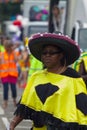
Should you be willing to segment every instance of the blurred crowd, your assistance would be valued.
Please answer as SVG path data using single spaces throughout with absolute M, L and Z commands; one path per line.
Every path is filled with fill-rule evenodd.
M 7 108 L 9 96 L 8 95 L 9 91 L 9 87 L 11 88 L 12 96 L 14 105 L 15 107 L 17 103 L 16 99 L 17 95 L 17 87 L 19 88 L 23 88 L 23 90 L 26 86 L 27 81 L 32 74 L 34 72 L 43 68 L 42 63 L 36 59 L 31 55 L 29 50 L 27 46 L 29 41 L 27 37 L 27 39 L 25 38 L 24 37 L 23 42 L 17 41 L 19 40 L 14 40 L 8 37 L 1 35 L 0 38 L 0 79 L 1 83 L 3 86 L 3 107 L 6 108 Z

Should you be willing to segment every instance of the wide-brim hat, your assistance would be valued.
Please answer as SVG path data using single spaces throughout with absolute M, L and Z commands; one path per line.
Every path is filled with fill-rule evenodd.
M 38 33 L 33 35 L 32 35 L 29 40 L 29 44 L 28 44 L 31 54 L 36 58 L 41 61 L 41 55 L 43 50 L 43 46 L 46 45 L 50 44 L 51 45 L 55 45 L 61 48 L 65 53 L 66 61 L 67 65 L 69 65 L 73 63 L 73 62 L 79 58 L 80 54 L 80 49 L 77 43 L 68 36 L 63 35 L 63 34 L 48 33 L 44 33 L 40 34 L 42 33 Z

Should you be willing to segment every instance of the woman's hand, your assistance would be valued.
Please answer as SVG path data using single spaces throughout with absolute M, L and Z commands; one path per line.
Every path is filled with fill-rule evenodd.
M 23 120 L 23 118 L 19 116 L 15 116 L 11 121 L 10 123 L 9 130 L 14 130 L 17 125 Z

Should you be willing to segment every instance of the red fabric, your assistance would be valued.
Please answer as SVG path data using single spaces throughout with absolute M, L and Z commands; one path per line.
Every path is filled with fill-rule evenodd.
M 21 21 L 17 20 L 15 20 L 14 22 L 13 20 L 13 25 L 15 25 L 21 27 L 22 25 Z
M 16 83 L 17 81 L 17 77 L 9 76 L 8 77 L 2 78 L 1 79 L 2 83 L 7 83 L 5 82 L 12 83 Z

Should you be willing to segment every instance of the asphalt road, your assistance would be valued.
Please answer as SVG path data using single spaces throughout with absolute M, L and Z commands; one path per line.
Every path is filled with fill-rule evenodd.
M 5 129 L 9 130 L 9 124 L 13 117 L 13 114 L 16 108 L 14 107 L 11 95 L 11 92 L 9 88 L 9 96 L 8 107 L 5 109 L 4 110 L 2 106 L 3 102 L 3 89 L 1 83 L 0 85 L 0 130 L 7 130 Z M 30 130 L 31 126 L 32 126 L 32 122 L 29 120 L 24 120 L 14 129 L 17 130 Z M 23 93 L 23 88 L 17 88 L 17 94 L 18 92 L 17 100 L 18 102 L 20 98 L 22 93 Z

